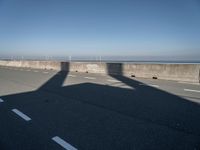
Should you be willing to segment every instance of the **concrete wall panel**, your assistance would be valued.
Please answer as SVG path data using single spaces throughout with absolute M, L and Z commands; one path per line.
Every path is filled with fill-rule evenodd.
M 156 77 L 159 79 L 172 80 L 181 81 L 196 82 L 200 83 L 200 65 L 198 64 L 133 64 L 111 63 L 104 63 L 82 62 L 73 62 L 69 63 L 69 62 L 47 61 L 0 61 L 0 65 L 3 66 L 25 67 L 28 68 L 47 69 L 71 71 L 74 72 L 76 71 L 81 72 L 97 73 L 108 74 L 116 74 L 129 76 L 133 75 L 137 77 L 150 78 Z

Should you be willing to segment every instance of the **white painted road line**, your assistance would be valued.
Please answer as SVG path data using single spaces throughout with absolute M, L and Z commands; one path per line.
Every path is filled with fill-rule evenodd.
M 149 86 L 155 87 L 158 88 L 159 86 L 158 85 L 150 84 Z
M 47 74 L 49 72 L 44 72 L 42 73 Z
M 183 98 L 197 103 L 200 104 L 200 99 L 199 98 L 195 98 L 187 97 L 183 96 Z
M 109 79 L 106 81 L 113 82 L 119 82 L 121 81 Z
M 0 98 L 0 103 L 4 102 L 4 100 Z
M 34 72 L 39 72 L 36 70 L 34 70 Z
M 76 77 L 76 75 L 67 75 L 70 77 Z
M 200 93 L 200 91 L 198 90 L 187 89 L 183 89 L 185 90 L 183 91 L 194 92 Z
M 79 150 L 77 149 L 62 139 L 60 137 L 56 136 L 51 139 L 61 146 L 67 150 Z
M 16 109 L 12 109 L 12 111 L 22 118 L 27 121 L 30 121 L 32 119 L 20 111 Z
M 123 86 L 123 84 L 118 82 L 119 83 L 113 84 L 111 85 L 115 86 Z
M 194 83 L 190 82 L 178 81 L 178 83 L 186 84 L 199 85 L 200 85 L 200 83 Z
M 138 85 L 149 86 L 159 88 L 159 86 L 158 85 L 150 84 L 141 84 L 141 83 Z
M 93 80 L 97 78 L 91 77 L 84 77 L 84 78 Z

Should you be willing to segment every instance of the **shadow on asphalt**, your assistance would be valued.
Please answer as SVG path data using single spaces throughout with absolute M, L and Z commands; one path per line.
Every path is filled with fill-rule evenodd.
M 189 150 L 200 149 L 200 108 L 198 104 L 189 101 L 161 90 L 148 86 L 140 86 L 141 82 L 123 76 L 123 64 L 107 63 L 108 74 L 112 77 L 133 88 L 134 89 L 127 89 L 105 85 L 101 85 L 93 83 L 84 83 L 62 87 L 62 84 L 67 77 L 70 65 L 67 63 L 61 63 L 61 71 L 56 74 L 37 90 L 33 92 L 21 93 L 3 97 L 8 103 L 9 108 L 13 107 L 17 108 L 30 115 L 34 122 L 40 126 L 41 130 L 49 131 L 48 136 L 59 135 L 76 147 L 81 150 L 146 150 L 144 149 L 153 150 L 165 150 L 174 149 Z M 7 145 L 6 149 L 14 149 L 27 150 L 23 142 L 13 141 L 13 144 Z M 0 129 L 1 136 L 0 141 L 7 134 L 13 134 L 8 132 L 9 128 L 13 124 L 6 127 Z M 49 146 L 39 147 L 35 146 L 31 147 L 31 141 L 33 137 L 28 138 L 26 145 L 30 142 L 30 149 L 49 149 Z M 30 135 L 24 135 L 18 134 L 18 140 L 23 136 L 27 137 Z M 16 148 L 16 144 L 21 144 L 22 147 Z M 38 140 L 43 140 L 42 138 L 38 137 Z

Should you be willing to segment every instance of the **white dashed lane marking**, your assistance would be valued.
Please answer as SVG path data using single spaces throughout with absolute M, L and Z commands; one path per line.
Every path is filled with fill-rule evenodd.
M 158 88 L 159 86 L 160 85 L 148 84 L 144 84 L 140 83 L 142 84 L 138 84 L 144 86 L 149 86 Z
M 54 141 L 65 149 L 68 150 L 79 150 L 77 149 L 70 144 L 65 141 L 59 137 L 57 136 L 56 136 L 51 139 Z
M 4 100 L 0 98 L 0 103 L 4 102 Z
M 67 75 L 70 77 L 76 77 L 76 75 Z
M 178 83 L 186 84 L 199 85 L 200 85 L 200 83 L 194 83 L 190 82 L 178 81 Z
M 159 86 L 158 85 L 150 84 L 149 86 L 155 87 L 158 88 Z
M 34 70 L 34 72 L 39 72 L 36 70 Z
M 20 111 L 16 109 L 12 109 L 13 112 L 22 118 L 27 121 L 30 121 L 32 119 Z
M 183 89 L 185 90 L 183 91 L 194 92 L 200 93 L 200 91 L 198 90 L 187 89 Z
M 44 72 L 42 73 L 47 74 L 49 72 Z
M 92 80 L 96 79 L 97 78 L 91 77 L 84 77 L 84 78 Z
M 113 82 L 119 82 L 121 81 L 110 79 L 109 79 L 106 81 Z

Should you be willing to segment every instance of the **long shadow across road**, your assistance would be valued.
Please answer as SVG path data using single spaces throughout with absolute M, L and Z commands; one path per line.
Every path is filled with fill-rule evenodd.
M 18 149 L 22 150 L 33 149 L 57 149 L 50 141 L 42 145 L 41 141 L 45 141 L 45 138 L 50 138 L 57 135 L 61 137 L 78 149 L 83 150 L 152 150 L 165 150 L 174 149 L 189 150 L 200 149 L 200 106 L 197 104 L 155 88 L 147 86 L 141 86 L 139 82 L 123 76 L 123 64 L 107 64 L 108 74 L 112 77 L 132 87 L 134 89 L 127 89 L 105 85 L 101 85 L 92 83 L 84 83 L 62 87 L 62 85 L 68 73 L 69 64 L 62 64 L 60 69 L 64 71 L 59 72 L 36 91 L 11 95 L 3 97 L 8 103 L 8 108 L 14 107 L 18 108 L 29 115 L 34 123 L 30 124 L 31 128 L 26 132 L 18 134 L 18 139 L 15 133 L 16 140 L 10 143 L 3 139 L 6 133 L 14 124 L 2 127 L 0 123 L 0 132 L 2 135 L 0 138 L 0 144 L 4 144 L 4 149 Z M 36 132 L 47 136 L 40 137 L 32 132 Z M 19 125 L 7 134 L 13 134 Z M 19 139 L 27 138 L 26 143 Z M 19 120 L 14 123 L 19 124 Z M 36 145 L 39 141 L 39 146 Z M 27 128 L 25 124 L 24 128 Z M 8 136 L 6 139 L 9 140 Z

